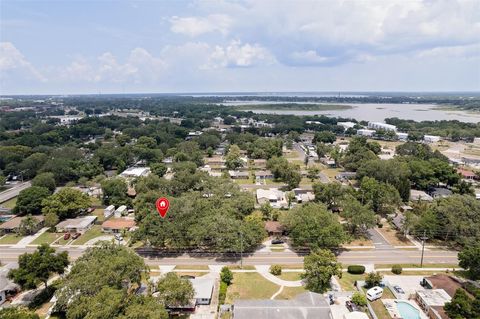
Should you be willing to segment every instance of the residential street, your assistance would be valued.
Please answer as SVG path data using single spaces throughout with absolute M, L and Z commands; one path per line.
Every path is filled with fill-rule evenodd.
M 18 196 L 21 191 L 31 186 L 31 182 L 27 181 L 27 182 L 20 183 L 16 185 L 11 188 L 0 193 L 0 203 L 2 203 L 9 200 L 10 199 L 15 197 Z
M 388 249 L 375 249 L 373 250 L 354 250 L 341 252 L 338 258 L 343 264 L 365 264 L 420 263 L 421 251 L 417 250 Z M 145 258 L 148 265 L 177 265 L 200 264 L 210 265 L 215 264 L 240 264 L 240 259 L 232 257 L 215 257 L 197 256 L 193 257 L 185 254 L 184 255 L 169 257 L 149 257 Z M 303 263 L 303 257 L 291 252 L 257 252 L 252 255 L 244 256 L 243 260 L 243 264 L 248 265 L 285 264 L 299 264 Z M 424 263 L 427 268 L 429 263 L 446 263 L 450 264 L 458 262 L 457 256 L 457 252 L 449 251 L 437 251 L 427 250 L 424 256 Z M 31 252 L 35 250 L 34 246 L 23 247 L 5 246 L 0 246 L 0 262 L 4 263 L 17 261 L 18 256 L 26 252 Z M 74 259 L 78 258 L 86 248 L 86 246 L 71 246 L 69 247 L 55 247 L 60 251 L 68 251 L 71 258 Z

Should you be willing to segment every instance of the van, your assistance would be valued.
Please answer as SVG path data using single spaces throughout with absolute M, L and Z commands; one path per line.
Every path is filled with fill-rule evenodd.
M 369 301 L 373 301 L 378 299 L 382 297 L 383 293 L 383 289 L 380 287 L 376 286 L 368 290 L 366 296 L 367 294 L 367 298 Z

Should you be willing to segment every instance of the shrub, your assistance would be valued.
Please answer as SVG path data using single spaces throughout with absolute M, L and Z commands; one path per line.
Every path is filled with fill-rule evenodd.
M 347 269 L 348 273 L 353 274 L 363 274 L 365 271 L 365 267 L 361 265 L 349 265 Z
M 270 273 L 276 276 L 277 276 L 281 275 L 282 271 L 282 269 L 280 265 L 272 265 L 270 268 Z
M 229 268 L 225 266 L 224 266 L 221 271 L 220 275 L 222 282 L 223 282 L 227 285 L 230 285 L 233 279 L 233 274 Z
M 222 281 L 220 282 L 219 297 L 219 305 L 224 304 L 226 296 L 227 290 L 228 285 L 224 282 Z
M 359 292 L 355 292 L 352 296 L 351 301 L 352 299 L 352 302 L 359 306 L 365 306 L 367 305 L 367 301 L 366 297 L 363 293 Z
M 400 265 L 396 264 L 397 265 L 393 265 L 391 271 L 393 273 L 397 275 L 401 274 L 403 269 L 402 268 Z
M 383 274 L 382 276 L 379 272 L 372 272 L 368 274 L 365 281 L 366 285 L 366 288 L 371 288 L 379 285 L 383 278 Z

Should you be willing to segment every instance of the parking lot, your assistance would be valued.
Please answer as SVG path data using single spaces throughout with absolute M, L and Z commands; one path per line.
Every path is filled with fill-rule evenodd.
M 414 295 L 417 290 L 421 290 L 425 289 L 419 284 L 425 276 L 413 276 L 391 275 L 384 276 L 384 281 L 388 282 L 391 287 L 398 285 L 405 293 L 401 294 L 395 291 L 391 291 L 400 299 L 408 299 L 409 296 Z

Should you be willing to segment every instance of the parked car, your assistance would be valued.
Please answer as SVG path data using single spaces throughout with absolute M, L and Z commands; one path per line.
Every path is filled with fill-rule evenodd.
M 273 239 L 271 243 L 274 244 L 283 244 L 284 242 L 282 239 L 278 238 L 274 239 Z
M 351 312 L 358 311 L 360 311 L 359 307 L 354 303 L 351 301 L 346 301 L 345 305 L 347 309 Z
M 406 293 L 404 291 L 400 286 L 396 285 L 392 287 L 394 288 L 394 289 L 397 293 L 404 294 Z
M 89 214 L 93 212 L 94 212 L 95 208 L 91 207 L 90 206 L 87 210 L 87 214 L 88 212 Z
M 72 239 L 76 239 L 82 234 L 78 233 L 75 233 L 72 235 Z
M 64 240 L 66 240 L 70 239 L 70 235 L 71 237 L 70 233 L 65 233 L 63 237 Z

